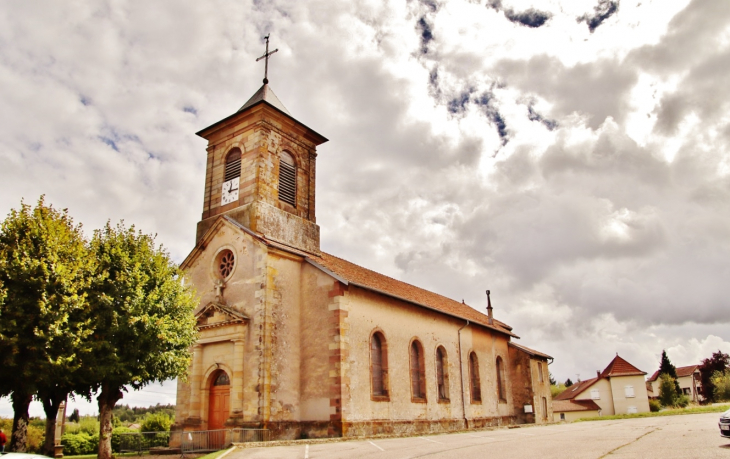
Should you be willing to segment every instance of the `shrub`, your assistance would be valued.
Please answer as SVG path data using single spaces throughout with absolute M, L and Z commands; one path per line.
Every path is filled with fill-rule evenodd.
M 689 397 L 683 394 L 681 395 L 680 395 L 676 398 L 674 406 L 680 408 L 686 408 L 689 404 Z
M 661 404 L 658 400 L 654 399 L 650 399 L 649 402 L 650 411 L 653 412 L 657 412 L 661 410 Z
M 112 452 L 119 452 L 120 450 L 122 433 L 136 432 L 135 431 L 126 427 L 117 427 L 113 429 L 111 441 L 112 445 Z
M 713 394 L 714 394 L 715 401 L 726 401 L 730 400 L 730 370 L 726 370 L 722 372 L 716 371 L 713 375 L 711 379 L 714 386 Z
M 676 389 L 675 379 L 665 373 L 660 375 L 659 400 L 662 406 L 667 407 L 676 406 L 678 399 L 680 396 Z
M 64 455 L 68 456 L 89 454 L 93 454 L 98 451 L 99 439 L 99 435 L 89 435 L 87 432 L 80 432 L 73 434 L 66 433 L 62 437 L 61 442 L 64 447 Z
M 173 423 L 173 419 L 165 413 L 151 413 L 146 415 L 144 420 L 141 425 L 141 432 L 165 432 L 169 430 Z

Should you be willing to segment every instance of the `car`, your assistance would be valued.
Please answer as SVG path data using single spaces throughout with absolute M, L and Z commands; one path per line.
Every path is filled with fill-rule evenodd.
M 10 452 L 6 452 L 1 455 L 2 459 L 50 459 L 49 457 L 40 454 L 24 453 Z
M 730 410 L 726 410 L 721 416 L 719 420 L 720 436 L 730 438 Z

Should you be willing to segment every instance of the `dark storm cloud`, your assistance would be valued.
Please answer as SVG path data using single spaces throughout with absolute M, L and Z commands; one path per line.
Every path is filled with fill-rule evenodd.
M 431 26 L 424 15 L 418 21 L 416 27 L 420 34 L 421 42 L 421 54 L 428 54 L 428 48 L 429 44 L 434 38 L 432 32 Z
M 502 6 L 501 0 L 492 0 L 487 2 L 487 7 L 494 9 L 496 11 L 503 11 L 506 18 L 512 22 L 532 28 L 538 28 L 542 26 L 552 17 L 552 13 L 537 10 L 533 8 L 523 11 L 518 12 L 510 8 L 503 9 Z
M 496 127 L 503 146 L 507 144 L 509 140 L 509 135 L 505 119 L 497 108 L 496 100 L 491 92 L 486 92 L 475 99 L 474 103 L 482 108 L 483 112 L 487 117 Z
M 558 126 L 557 121 L 545 118 L 539 113 L 535 110 L 532 103 L 528 105 L 528 117 L 531 121 L 535 121 L 540 123 L 544 125 L 547 129 L 551 131 L 555 130 Z
M 578 18 L 578 22 L 586 22 L 591 33 L 592 33 L 604 22 L 618 11 L 619 7 L 619 0 L 599 0 L 598 4 L 594 7 L 594 11 L 592 15 L 587 14 Z
M 537 28 L 543 26 L 552 16 L 550 13 L 532 9 L 520 12 L 516 12 L 511 9 L 506 9 L 504 12 L 506 17 L 512 22 L 533 28 Z

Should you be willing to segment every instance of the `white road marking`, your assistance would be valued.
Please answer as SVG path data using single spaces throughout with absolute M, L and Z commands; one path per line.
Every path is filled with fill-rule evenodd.
M 423 437 L 416 437 L 430 442 L 442 444 L 444 444 L 444 443 L 437 441 L 433 440 Z
M 377 448 L 381 451 L 384 451 L 384 449 L 379 446 L 371 441 L 369 441 L 369 443 Z
M 309 459 L 309 444 L 305 445 L 305 450 L 304 459 Z
M 491 440 L 496 440 L 496 439 L 492 437 L 485 436 L 473 435 L 469 434 L 467 435 L 475 438 L 479 438 Z

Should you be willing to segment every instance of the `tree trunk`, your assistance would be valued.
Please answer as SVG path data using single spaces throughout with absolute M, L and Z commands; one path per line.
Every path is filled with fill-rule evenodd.
M 29 421 L 29 406 L 32 400 L 32 394 L 14 391 L 11 397 L 14 413 L 12 437 L 9 446 L 8 450 L 15 452 L 26 452 L 27 444 L 27 429 Z
M 100 395 L 97 397 L 100 415 L 100 431 L 98 455 L 98 459 L 112 459 L 112 451 L 111 438 L 113 429 L 112 416 L 112 409 L 119 400 L 123 398 L 123 394 L 120 387 L 116 385 L 106 383 L 102 383 L 102 389 Z
M 55 393 L 51 393 L 40 396 L 46 416 L 45 435 L 45 442 L 42 453 L 43 454 L 50 457 L 54 457 L 55 447 L 55 439 L 57 415 L 60 403 L 67 399 L 68 393 Z

